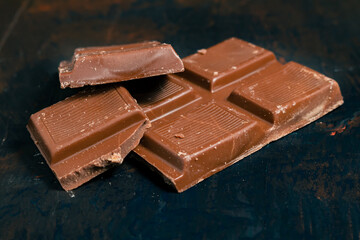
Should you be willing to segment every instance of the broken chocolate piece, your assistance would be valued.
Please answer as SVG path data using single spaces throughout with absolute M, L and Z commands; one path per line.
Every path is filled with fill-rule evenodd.
M 133 150 L 156 169 L 180 192 L 187 189 L 215 173 L 233 164 L 260 149 L 265 145 L 286 135 L 312 122 L 341 105 L 343 101 L 338 84 L 333 80 L 313 70 L 293 62 L 283 65 L 278 62 L 272 52 L 235 38 L 231 38 L 206 50 L 202 50 L 183 59 L 186 71 L 182 73 L 153 78 L 151 87 L 145 78 L 136 84 L 130 82 L 125 85 L 151 119 L 152 126 L 144 135 L 140 144 Z
M 154 41 L 149 42 L 121 45 L 115 46 L 97 47 L 79 48 L 75 50 L 74 55 L 71 61 L 64 61 L 60 63 L 59 70 L 59 76 L 61 88 L 69 87 L 74 88 L 81 87 L 85 85 L 95 85 L 122 81 L 160 75 L 185 71 L 181 60 L 170 45 Z
M 116 164 L 121 164 L 125 156 L 138 144 L 146 129 L 150 127 L 150 123 L 144 113 L 127 91 L 122 87 L 110 85 L 100 87 L 87 89 L 73 96 L 40 111 L 32 115 L 27 126 L 32 138 L 43 156 L 65 190 L 71 190 L 83 184 Z

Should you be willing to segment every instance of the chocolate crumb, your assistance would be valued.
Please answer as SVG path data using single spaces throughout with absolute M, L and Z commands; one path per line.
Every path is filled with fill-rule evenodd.
M 197 51 L 199 54 L 204 55 L 208 52 L 207 51 L 206 49 L 201 49 Z
M 184 134 L 180 133 L 176 134 L 175 133 L 174 137 L 182 139 L 185 137 Z

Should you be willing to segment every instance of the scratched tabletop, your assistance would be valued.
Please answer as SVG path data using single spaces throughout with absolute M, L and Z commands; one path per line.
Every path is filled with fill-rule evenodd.
M 157 1 L 135 0 L 64 0 L 60 1 L 32 0 L 0 0 L 0 239 L 360 239 L 360 0 L 339 1 L 317 0 L 311 1 L 187 0 Z M 60 60 L 70 59 L 76 47 L 130 43 L 152 40 L 170 43 L 182 58 L 200 49 L 206 48 L 234 36 L 273 51 L 281 62 L 295 61 L 318 71 L 336 80 L 339 84 L 345 101 L 344 105 L 313 123 L 267 146 L 241 161 L 180 194 L 165 184 L 159 176 L 148 169 L 141 160 L 132 155 L 128 156 L 123 164 L 99 176 L 76 190 L 67 193 L 62 189 L 33 142 L 25 127 L 31 114 L 74 94 L 79 90 L 60 90 L 57 69 Z

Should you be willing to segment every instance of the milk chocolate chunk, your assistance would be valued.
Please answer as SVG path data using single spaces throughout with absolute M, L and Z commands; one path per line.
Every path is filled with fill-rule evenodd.
M 263 147 L 267 144 L 288 134 L 312 122 L 341 105 L 343 101 L 338 84 L 333 80 L 311 69 L 293 62 L 283 65 L 278 62 L 272 52 L 235 38 L 231 38 L 208 49 L 200 51 L 183 59 L 186 72 L 153 78 L 153 86 L 144 88 L 133 86 L 130 82 L 126 86 L 150 118 L 153 126 L 144 134 L 140 144 L 133 150 L 162 174 L 167 182 L 173 185 L 178 192 L 182 192 L 215 173 L 233 164 Z
M 43 156 L 65 190 L 70 190 L 79 186 L 105 171 L 114 165 L 121 164 L 125 156 L 138 144 L 146 129 L 150 127 L 150 123 L 144 113 L 124 87 L 109 85 L 100 87 L 87 89 L 73 96 L 40 111 L 32 115 L 27 126 L 32 138 Z
M 69 87 L 74 88 L 81 87 L 85 85 L 95 85 L 122 81 L 148 77 L 184 71 L 183 63 L 174 50 L 169 44 L 165 44 L 154 41 L 148 42 L 113 46 L 97 47 L 79 48 L 75 50 L 73 57 L 71 61 L 61 61 L 59 68 L 59 76 L 61 88 Z

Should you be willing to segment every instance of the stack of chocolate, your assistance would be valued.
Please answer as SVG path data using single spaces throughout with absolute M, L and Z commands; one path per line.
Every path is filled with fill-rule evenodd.
M 134 151 L 162 174 L 167 182 L 175 187 L 178 192 L 182 192 L 215 173 L 233 164 L 263 147 L 270 142 L 278 139 L 314 121 L 341 105 L 343 101 L 338 84 L 333 80 L 313 70 L 292 61 L 283 65 L 277 61 L 273 53 L 250 43 L 235 38 L 231 38 L 207 49 L 203 49 L 181 60 L 170 45 L 157 42 L 149 42 L 116 46 L 83 48 L 75 50 L 72 60 L 61 62 L 59 68 L 59 75 L 61 88 L 93 85 L 73 96 L 40 111 L 32 115 L 27 127 L 35 143 L 65 190 L 74 189 L 115 165 L 121 164 L 124 158 L 130 151 Z

